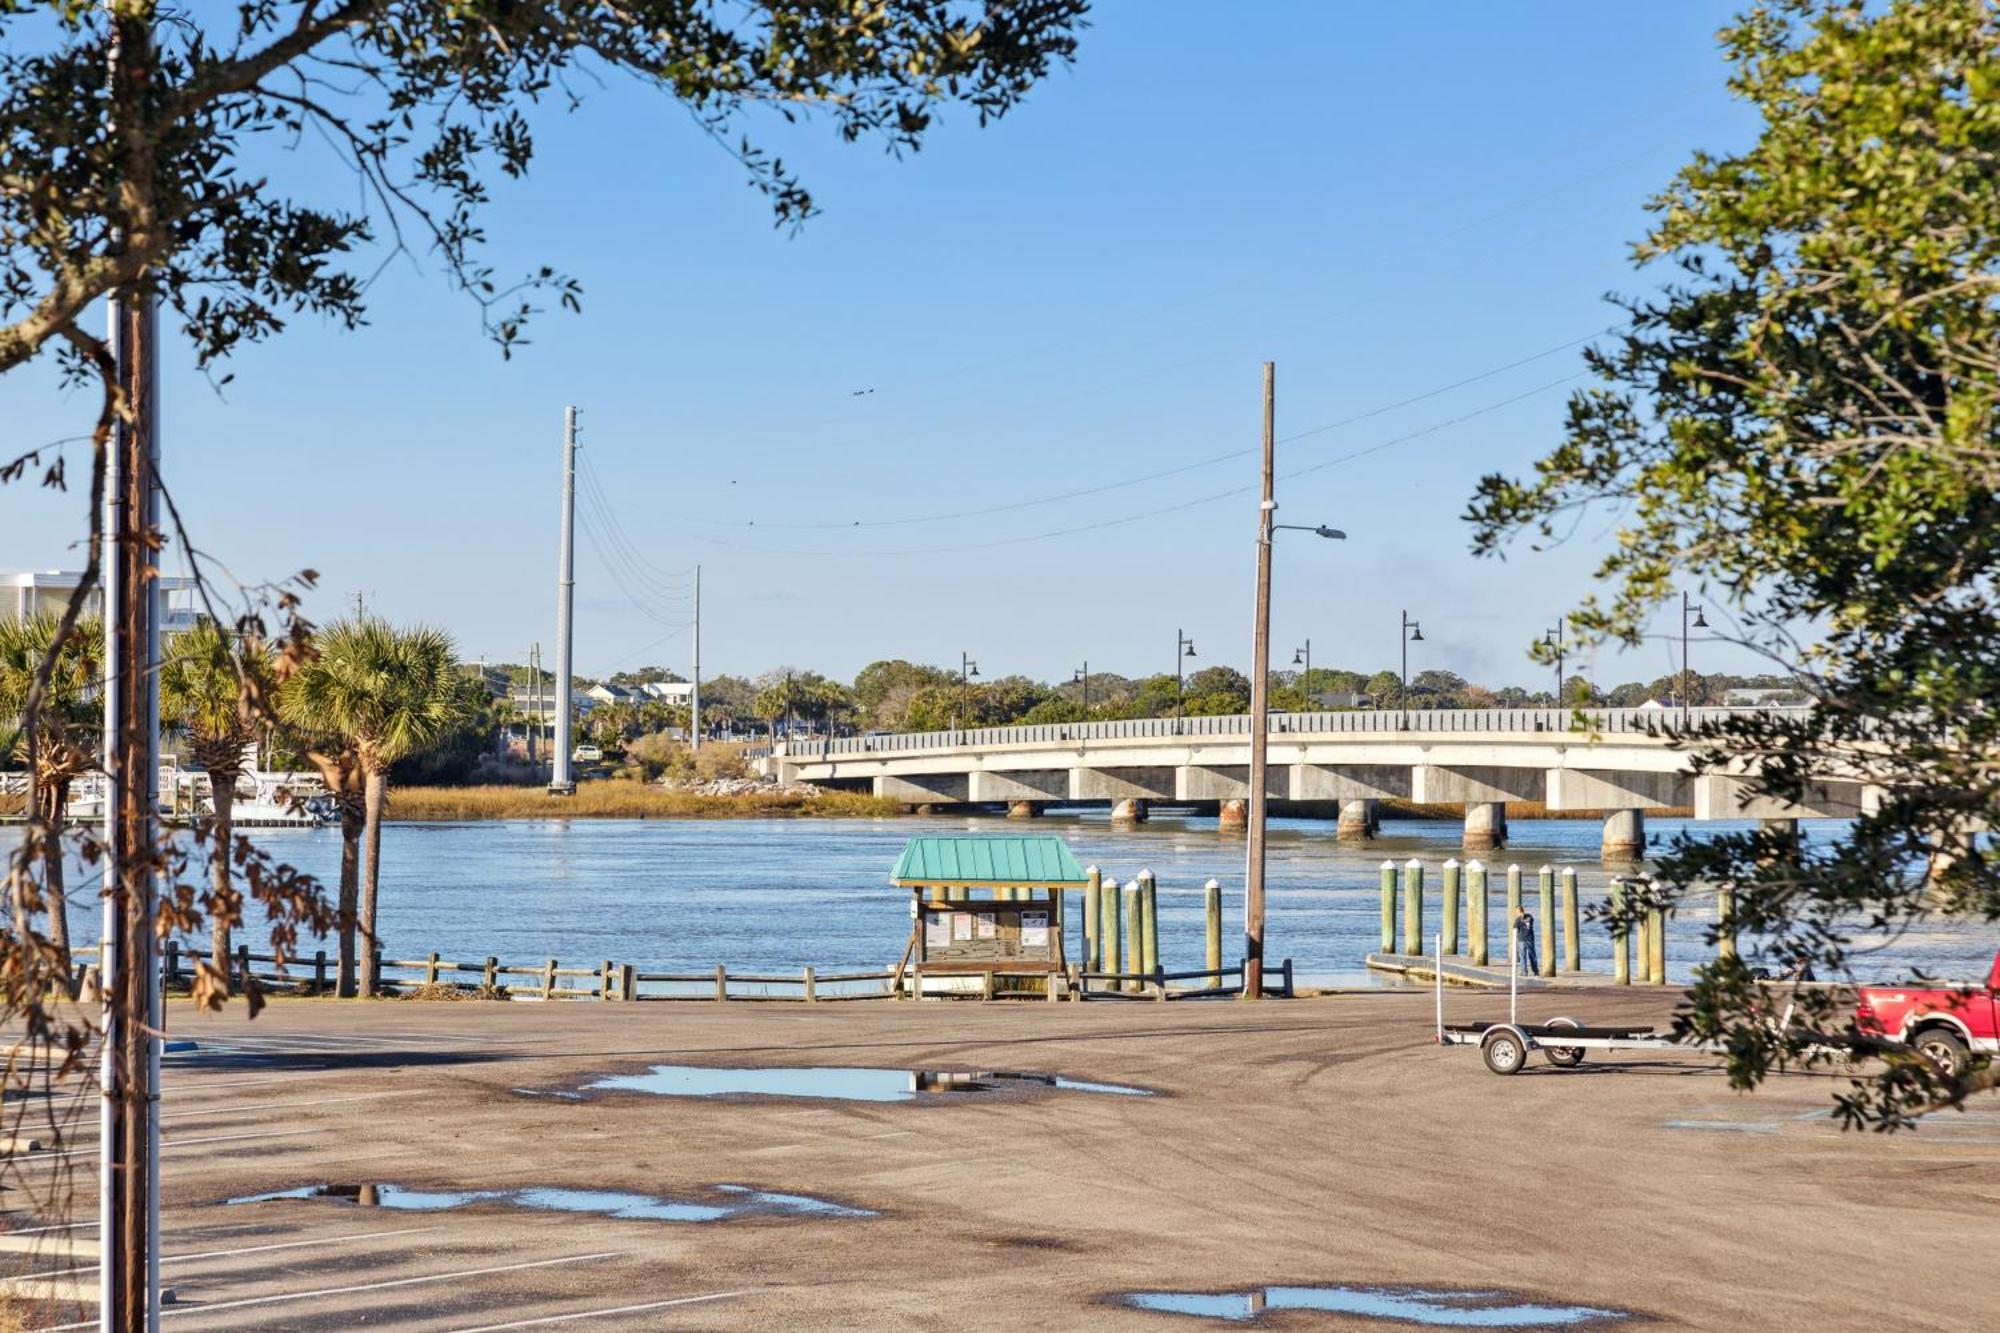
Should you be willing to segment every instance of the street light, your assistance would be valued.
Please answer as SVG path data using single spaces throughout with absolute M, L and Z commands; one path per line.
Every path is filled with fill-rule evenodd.
M 1177 629 L 1176 668 L 1176 733 L 1181 732 L 1184 713 L 1184 659 L 1196 657 L 1195 647 L 1192 640 L 1186 637 L 1182 631 Z
M 1689 724 L 1690 714 L 1691 675 L 1688 652 L 1689 648 L 1690 608 L 1694 613 L 1692 628 L 1709 628 L 1700 605 L 1692 604 L 1688 595 L 1684 590 L 1681 595 L 1682 607 L 1682 663 L 1681 700 L 1682 722 L 1684 731 Z
M 1293 666 L 1303 665 L 1303 674 L 1301 678 L 1301 689 L 1309 706 L 1312 701 L 1310 690 L 1311 682 L 1311 645 L 1309 637 L 1301 648 L 1294 651 Z
M 1086 659 L 1080 669 L 1073 673 L 1073 683 L 1079 683 L 1082 689 L 1081 720 L 1088 722 L 1088 684 L 1089 678 L 1088 663 Z
M 1266 777 L 1269 721 L 1270 627 L 1271 570 L 1274 534 L 1280 530 L 1306 531 L 1325 539 L 1344 540 L 1345 532 L 1325 525 L 1275 525 L 1274 473 L 1273 367 L 1266 363 L 1262 496 L 1260 511 L 1252 686 L 1252 702 L 1245 910 L 1244 995 L 1250 999 L 1262 998 L 1265 900 L 1265 838 L 1267 818 Z
M 978 665 L 968 654 L 962 651 L 961 656 L 961 692 L 959 704 L 954 713 L 954 732 L 962 730 L 962 715 L 964 703 L 969 695 L 969 679 L 979 675 Z
M 1408 616 L 1407 610 L 1402 610 L 1401 615 L 1402 628 L 1399 637 L 1401 649 L 1401 694 L 1399 700 L 1399 729 L 1407 729 L 1407 708 L 1409 689 L 1408 647 L 1410 642 L 1424 642 L 1419 623 Z
M 1546 631 L 1543 642 L 1555 649 L 1556 663 L 1556 686 L 1555 703 L 1558 708 L 1563 707 L 1563 674 L 1565 646 L 1562 641 L 1560 624 L 1556 627 Z

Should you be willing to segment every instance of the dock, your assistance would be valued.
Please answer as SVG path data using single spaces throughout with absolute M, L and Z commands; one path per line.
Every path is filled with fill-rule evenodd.
M 1377 952 L 1364 955 L 1365 966 L 1376 971 L 1399 974 L 1415 981 L 1433 981 L 1441 967 L 1444 981 L 1449 984 L 1505 990 L 1509 984 L 1508 968 L 1476 965 L 1462 959 L 1449 956 L 1441 961 L 1429 956 Z M 1614 977 L 1607 973 L 1576 971 L 1562 972 L 1551 978 L 1522 976 L 1517 984 L 1520 992 L 1575 987 L 1590 988 L 1619 986 Z

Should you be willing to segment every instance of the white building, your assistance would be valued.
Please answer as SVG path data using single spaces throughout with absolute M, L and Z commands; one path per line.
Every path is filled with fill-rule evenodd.
M 646 697 L 683 707 L 691 706 L 694 688 L 692 682 L 680 681 L 671 682 L 651 682 L 639 687 Z
M 41 614 L 61 615 L 83 576 L 80 571 L 31 571 L 0 573 L 0 616 L 12 620 L 25 619 Z M 162 599 L 161 630 L 170 633 L 191 628 L 198 618 L 198 604 L 194 595 L 195 581 L 190 577 L 163 575 L 158 578 Z M 101 587 L 90 594 L 86 608 L 88 614 L 101 616 L 103 601 Z

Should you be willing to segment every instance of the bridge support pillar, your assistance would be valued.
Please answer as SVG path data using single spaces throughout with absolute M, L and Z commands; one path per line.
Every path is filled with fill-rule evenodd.
M 1122 798 L 1113 802 L 1111 814 L 1113 824 L 1135 824 L 1147 822 L 1150 812 L 1148 800 L 1138 798 Z
M 1607 862 L 1636 863 L 1643 860 L 1645 843 L 1644 812 L 1638 809 L 1612 811 L 1605 819 L 1602 838 L 1601 859 Z
M 1798 820 L 1794 818 L 1766 818 L 1759 820 L 1760 832 L 1783 839 L 1789 850 L 1781 858 L 1789 862 L 1798 860 L 1799 837 L 1800 833 Z
M 1012 819 L 1029 819 L 1043 817 L 1045 802 L 1030 800 L 1015 800 L 1008 803 L 1007 818 Z
M 1465 806 L 1462 846 L 1466 851 L 1488 851 L 1503 848 L 1506 844 L 1508 833 L 1504 802 L 1468 802 Z
M 1219 831 L 1225 833 L 1243 833 L 1247 831 L 1247 817 L 1248 801 L 1241 799 L 1228 799 L 1220 802 L 1219 819 Z
M 1375 799 L 1359 798 L 1341 800 L 1336 839 L 1341 842 L 1362 842 L 1373 838 L 1379 831 L 1379 803 Z

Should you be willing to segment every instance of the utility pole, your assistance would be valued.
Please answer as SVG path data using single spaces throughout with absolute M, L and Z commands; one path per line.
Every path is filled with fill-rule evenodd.
M 1250 738 L 1248 837 L 1245 904 L 1244 999 L 1258 1000 L 1262 994 L 1265 899 L 1265 851 L 1270 599 L 1274 513 L 1275 363 L 1263 363 L 1263 399 L 1261 493 L 1257 539 L 1257 560 Z
M 701 569 L 698 563 L 693 572 L 692 661 L 691 667 L 692 683 L 690 702 L 690 750 L 698 752 L 701 740 L 701 715 L 700 692 L 701 673 L 700 658 L 701 590 Z
M 575 458 L 577 409 L 570 405 L 565 409 L 562 498 L 558 573 L 556 714 L 552 771 L 548 789 L 551 795 L 568 796 L 576 792 L 571 773 L 572 647 Z
M 159 546 L 157 320 L 153 297 L 135 283 L 109 300 L 109 345 L 126 412 L 114 425 L 106 476 L 104 619 L 106 642 L 103 761 L 109 784 L 103 833 L 106 846 L 100 971 L 103 989 L 99 1171 L 99 1328 L 106 1333 L 150 1333 L 158 1329 L 158 1088 L 162 1011 L 154 914 L 158 845 L 158 714 L 159 602 L 155 571 Z M 125 40 L 144 41 L 144 26 L 114 19 L 112 82 L 142 81 L 153 52 L 125 48 Z M 130 74 L 120 66 L 128 57 L 139 69 Z

